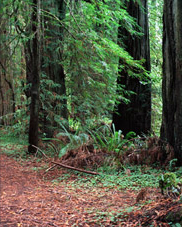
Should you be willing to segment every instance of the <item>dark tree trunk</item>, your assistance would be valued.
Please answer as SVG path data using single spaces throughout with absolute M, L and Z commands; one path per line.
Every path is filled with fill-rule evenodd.
M 38 145 L 38 134 L 39 114 L 39 94 L 40 74 L 40 14 L 40 4 L 39 0 L 34 0 L 33 3 L 34 5 L 32 15 L 32 31 L 34 35 L 33 39 L 32 48 L 32 67 L 31 94 L 30 117 L 29 130 L 29 142 L 28 153 L 34 153 L 38 150 L 34 147 Z
M 24 91 L 26 96 L 27 96 L 28 99 L 31 95 L 31 87 L 30 87 L 32 82 L 33 76 L 33 70 L 32 65 L 33 59 L 33 55 L 32 50 L 33 52 L 32 44 L 32 40 L 29 40 L 25 43 L 24 48 L 25 54 L 26 70 L 26 86 L 27 84 L 25 91 Z
M 46 38 L 44 45 L 44 50 L 43 65 L 45 64 L 46 66 L 42 68 L 48 78 L 52 80 L 56 84 L 60 87 L 51 87 L 48 89 L 57 94 L 55 95 L 63 98 L 56 100 L 51 100 L 52 111 L 55 113 L 50 117 L 49 111 L 43 109 L 44 115 L 44 121 L 43 123 L 44 127 L 44 131 L 48 137 L 52 137 L 54 130 L 54 128 L 58 126 L 54 119 L 55 114 L 60 116 L 63 120 L 64 119 L 68 120 L 68 115 L 66 95 L 65 75 L 63 67 L 60 63 L 62 60 L 62 43 L 64 34 L 63 33 L 63 27 L 57 24 L 55 25 L 50 18 L 44 17 L 45 22 L 45 35 L 50 39 Z M 64 19 L 65 15 L 66 5 L 64 0 L 58 1 L 56 0 L 49 5 L 45 4 L 45 10 L 47 9 L 54 8 L 58 9 L 57 13 L 60 20 Z
M 12 123 L 13 118 L 13 114 L 15 111 L 15 97 L 13 85 L 13 74 L 11 66 L 11 53 L 10 55 L 11 50 L 10 50 L 8 37 L 10 36 L 9 19 L 4 17 L 4 12 L 0 12 L 0 38 L 1 36 L 0 45 L 0 124 L 3 125 L 11 125 Z M 2 116 L 7 116 L 5 117 Z
M 120 102 L 116 109 L 117 113 L 113 113 L 113 122 L 115 125 L 116 130 L 122 130 L 123 134 L 127 134 L 129 131 L 133 131 L 138 134 L 147 133 L 151 130 L 151 84 L 149 83 L 145 85 L 141 84 L 138 78 L 133 78 L 126 73 L 121 72 L 118 80 L 118 84 L 125 85 L 126 90 L 132 91 L 136 93 L 128 97 L 131 103 L 127 104 Z M 141 37 L 137 37 L 132 35 L 125 31 L 121 27 L 119 30 L 119 37 L 117 38 L 122 38 L 123 35 L 125 35 L 126 39 L 123 43 L 126 45 L 126 49 L 135 60 L 146 59 L 144 66 L 146 70 L 150 71 L 150 54 L 149 39 L 148 16 L 148 9 L 147 0 L 141 0 L 142 9 L 137 3 L 130 0 L 127 4 L 127 10 L 131 16 L 133 16 L 142 29 L 142 32 L 145 34 Z
M 182 165 L 182 14 L 181 16 L 182 8 L 182 0 L 164 0 L 163 33 L 163 83 L 162 87 L 163 105 L 163 115 L 161 131 L 161 138 L 167 142 L 174 147 L 175 156 L 178 160 L 178 164 Z
M 62 43 L 64 34 L 64 30 L 62 26 L 54 26 L 51 24 L 48 25 L 49 34 L 48 34 L 51 39 L 50 41 L 52 45 L 51 48 L 52 46 L 51 50 L 48 46 L 48 50 L 47 50 L 49 58 L 48 74 L 49 78 L 53 80 L 56 83 L 60 85 L 60 87 L 59 88 L 55 88 L 54 91 L 56 93 L 60 96 L 66 96 L 65 74 L 64 71 L 63 67 L 60 63 L 62 60 Z M 66 5 L 64 0 L 58 0 L 60 1 L 55 0 L 55 5 L 53 5 L 54 8 L 58 8 L 58 16 L 61 21 L 65 18 L 66 9 Z M 61 104 L 61 108 L 56 109 L 56 114 L 60 115 L 60 117 L 67 119 L 68 119 L 67 101 L 64 97 L 61 101 Z M 60 48 L 60 52 L 56 51 L 56 50 L 59 46 Z M 60 103 L 56 103 L 53 105 L 57 106 L 56 105 L 60 104 Z

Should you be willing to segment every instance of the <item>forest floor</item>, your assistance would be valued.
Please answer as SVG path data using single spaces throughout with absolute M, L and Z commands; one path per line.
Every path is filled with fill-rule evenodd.
M 29 227 L 34 227 L 38 226 L 43 227 L 60 226 L 81 226 L 86 227 L 91 226 L 95 227 L 100 226 L 153 226 L 181 226 L 172 224 L 166 217 L 172 215 L 171 210 L 175 213 L 181 209 L 181 205 L 178 200 L 174 200 L 162 197 L 157 188 L 148 188 L 148 194 L 136 204 L 136 198 L 139 192 L 135 190 L 130 190 L 120 189 L 116 187 L 111 188 L 97 184 L 91 188 L 87 183 L 80 185 L 76 184 L 78 176 L 73 172 L 67 180 L 68 170 L 55 167 L 46 172 L 44 166 L 44 161 L 37 162 L 34 158 L 26 160 L 17 160 L 5 154 L 0 149 L 0 190 L 1 194 L 0 213 L 0 226 L 5 227 Z M 61 181 L 53 180 L 63 176 Z M 84 175 L 85 181 L 87 182 L 87 175 Z

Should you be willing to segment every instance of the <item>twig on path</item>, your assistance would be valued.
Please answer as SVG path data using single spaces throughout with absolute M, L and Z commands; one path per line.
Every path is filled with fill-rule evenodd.
M 37 149 L 37 151 L 40 151 L 43 155 L 45 158 L 49 159 L 49 157 L 38 147 L 34 145 L 31 145 Z
M 47 172 L 52 169 L 57 165 L 55 163 L 54 165 L 45 170 L 45 172 Z

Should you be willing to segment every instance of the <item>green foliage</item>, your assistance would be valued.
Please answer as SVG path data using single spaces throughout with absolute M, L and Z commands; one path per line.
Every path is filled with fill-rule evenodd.
M 65 128 L 63 124 L 59 124 L 62 129 L 56 136 L 56 138 L 47 138 L 43 140 L 49 140 L 51 141 L 49 145 L 52 150 L 59 154 L 59 157 L 61 157 L 69 151 L 69 150 L 81 148 L 84 144 L 85 145 L 93 144 L 95 149 L 99 149 L 104 150 L 110 153 L 109 155 L 113 158 L 112 162 L 110 164 L 114 164 L 118 163 L 118 167 L 119 166 L 121 165 L 120 160 L 121 162 L 121 158 L 124 153 L 126 149 L 128 149 L 133 146 L 133 141 L 128 140 L 127 138 L 133 138 L 136 134 L 133 132 L 129 132 L 126 139 L 124 137 L 121 130 L 117 131 L 116 132 L 115 128 L 113 124 L 111 129 L 110 125 L 105 123 L 101 121 L 100 125 L 98 122 L 94 125 L 92 121 L 92 123 L 89 127 L 85 126 L 83 127 L 80 125 L 76 125 L 78 126 L 73 125 L 76 130 L 74 133 L 69 131 Z M 53 141 L 56 141 L 56 147 L 55 145 L 51 145 Z M 67 138 L 67 142 L 63 142 L 66 141 L 62 138 Z
M 109 190 L 110 188 L 125 189 L 137 190 L 143 187 L 158 187 L 158 183 L 155 178 L 159 175 L 160 171 L 157 171 L 150 168 L 145 172 L 143 172 L 141 167 L 139 166 L 128 166 L 127 169 L 131 170 L 130 175 L 126 175 L 125 169 L 121 168 L 119 172 L 115 169 L 111 169 L 110 167 L 106 166 L 104 167 L 100 167 L 97 171 L 101 174 L 97 176 L 90 176 L 86 174 L 82 173 L 76 173 L 76 178 L 71 176 L 72 171 L 68 171 L 70 172 L 70 178 L 67 174 L 66 180 L 62 175 L 62 177 L 58 179 L 53 182 L 55 182 L 76 188 L 91 188 L 98 187 L 105 188 L 105 190 Z M 65 180 L 64 182 L 62 178 L 63 177 Z M 71 181 L 68 179 L 72 179 Z
M 125 138 L 121 130 L 117 131 L 116 132 L 115 127 L 113 123 L 112 128 L 109 125 L 105 124 L 93 130 L 88 132 L 91 136 L 93 140 L 93 143 L 96 149 L 101 149 L 107 151 L 109 155 L 108 159 L 106 159 L 106 162 L 110 167 L 115 165 L 119 167 L 121 166 L 122 157 L 126 151 L 127 150 L 134 146 L 133 140 L 128 140 L 136 136 L 137 135 L 133 132 L 129 132 Z
M 59 132 L 56 136 L 56 138 L 47 138 L 43 140 L 45 140 L 56 141 L 57 147 L 54 144 L 50 143 L 49 144 L 53 149 L 54 150 L 57 152 L 59 157 L 61 157 L 67 153 L 67 151 L 74 149 L 76 149 L 88 143 L 90 139 L 88 134 L 81 132 L 79 127 L 78 129 L 74 134 L 68 131 L 64 126 L 65 125 L 61 125 L 62 128 L 62 132 Z M 66 142 L 63 141 L 63 138 L 67 139 L 66 140 Z
M 161 0 L 155 1 L 149 0 L 149 14 L 150 36 L 150 44 L 151 66 L 151 75 L 153 83 L 152 84 L 152 129 L 158 136 L 160 132 L 160 128 L 162 117 L 162 61 L 163 63 L 162 54 L 162 37 L 163 25 L 162 21 L 163 9 L 163 1 Z
M 136 137 L 136 133 L 132 131 L 131 131 L 127 133 L 125 137 L 127 140 L 131 139 L 135 137 Z
M 162 183 L 164 184 L 162 189 L 167 189 L 169 187 L 173 186 L 177 186 L 176 180 L 176 176 L 175 173 L 165 173 L 164 175 L 162 174 L 159 179 L 160 182 L 158 183 Z M 161 186 L 162 188 L 162 185 Z
M 27 137 L 28 128 L 29 116 L 29 114 L 27 117 L 27 113 L 26 109 L 22 108 L 22 109 L 17 110 L 14 115 L 15 120 L 13 125 L 10 129 L 10 130 L 15 136 L 24 137 L 24 138 Z
M 26 148 L 28 144 L 27 140 L 24 138 L 20 138 L 15 136 L 14 134 L 10 133 L 8 128 L 4 129 L 1 129 L 0 132 L 1 137 L 0 135 L 1 146 L 2 152 L 8 155 L 9 156 L 13 157 L 17 159 L 27 159 L 28 157 L 27 158 Z
M 177 177 L 181 177 L 182 175 L 182 167 L 179 167 L 175 172 L 177 176 Z
M 116 80 L 118 76 L 118 60 L 121 59 L 123 63 L 121 70 L 125 70 L 132 71 L 133 74 L 138 71 L 137 76 L 141 70 L 144 71 L 139 61 L 134 61 L 132 57 L 126 52 L 122 46 L 117 44 L 117 30 L 120 25 L 127 28 L 132 32 L 136 33 L 136 23 L 128 14 L 120 1 L 116 1 L 114 5 L 108 0 L 106 4 L 99 0 L 100 1 L 93 1 L 91 5 L 82 1 L 72 9 L 72 12 L 68 11 L 64 23 L 66 27 L 64 43 L 63 57 L 64 61 L 62 63 L 67 75 L 66 82 L 68 89 L 68 100 L 70 104 L 69 108 L 72 114 L 73 118 L 80 121 L 83 126 L 89 118 L 104 116 L 109 116 L 113 109 L 115 103 L 118 98 L 116 91 Z M 124 88 L 121 86 L 121 96 L 124 96 Z M 119 25 L 119 20 L 123 24 Z
M 128 101 L 125 96 L 126 92 L 124 86 L 117 88 L 117 84 L 118 70 L 122 72 L 126 71 L 133 76 L 139 77 L 141 81 L 146 79 L 148 76 L 142 65 L 143 61 L 134 60 L 124 49 L 122 40 L 118 40 L 118 28 L 123 27 L 131 33 L 141 37 L 142 34 L 139 27 L 134 19 L 128 14 L 124 3 L 119 0 L 113 2 L 112 0 L 106 1 L 98 0 L 90 3 L 83 1 L 73 3 L 72 1 L 65 1 L 65 16 L 61 15 L 57 8 L 56 2 L 48 1 L 42 4 L 41 16 L 42 42 L 41 52 L 42 58 L 40 92 L 40 123 L 39 127 L 43 133 L 48 134 L 45 130 L 53 132 L 65 116 L 62 116 L 62 109 L 68 108 L 70 119 L 83 126 L 89 126 L 90 120 L 100 119 L 106 116 L 110 118 L 116 102 L 124 101 Z M 22 104 L 21 98 L 30 87 L 26 80 L 29 65 L 24 64 L 26 60 L 31 61 L 31 56 L 32 40 L 34 35 L 31 31 L 31 22 L 32 2 L 28 0 L 24 1 L 14 0 L 16 1 L 3 1 L 3 5 L 2 10 L 5 12 L 3 17 L 9 18 L 10 13 L 11 33 L 2 38 L 8 37 L 11 44 L 13 62 L 12 66 L 14 75 L 15 105 L 18 109 L 15 114 L 14 131 L 20 135 L 22 131 L 27 133 L 27 126 L 29 122 L 29 117 L 25 117 L 29 114 L 30 99 L 25 98 Z M 61 65 L 64 69 L 66 86 L 66 91 L 61 92 L 64 86 L 64 81 L 59 81 L 58 70 Z M 108 146 L 113 147 L 112 143 L 119 143 L 118 139 L 112 138 Z M 118 69 L 118 61 L 123 62 Z M 116 91 L 118 89 L 121 91 L 119 97 Z M 68 126 L 68 121 L 64 124 Z M 119 135 L 114 135 L 114 137 L 119 137 Z M 29 54 L 26 53 L 29 49 Z M 22 108 L 19 111 L 18 107 Z
M 113 132 L 109 125 L 106 124 L 105 126 L 105 124 L 92 131 L 88 131 L 92 138 L 96 147 L 99 148 L 103 149 L 107 149 L 108 151 L 112 151 L 116 149 L 116 150 L 120 148 L 118 147 L 120 144 L 123 136 L 121 131 L 116 132 L 114 127 L 113 126 L 114 131 Z
M 172 171 L 174 170 L 176 162 L 179 161 L 177 159 L 173 159 L 169 161 L 169 170 Z
M 175 197 L 180 195 L 181 191 L 180 185 L 178 185 L 182 183 L 181 179 L 177 178 L 176 174 L 171 172 L 169 173 L 161 174 L 159 178 L 159 186 L 161 190 L 161 192 L 163 195 L 165 191 L 168 196 L 173 196 Z
M 69 142 L 66 146 L 62 147 L 59 153 L 59 157 L 61 157 L 69 150 L 76 149 L 82 146 L 88 142 L 89 138 L 89 136 L 87 134 L 83 133 L 77 135 L 73 135 L 68 133 L 59 133 L 58 136 L 68 136 L 69 140 Z

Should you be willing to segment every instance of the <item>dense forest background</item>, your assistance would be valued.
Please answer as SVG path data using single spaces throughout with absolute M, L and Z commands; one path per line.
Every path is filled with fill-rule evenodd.
M 140 142 L 145 138 L 160 136 L 160 140 L 167 147 L 160 161 L 166 160 L 169 152 L 173 151 L 172 158 L 176 158 L 181 165 L 182 148 L 181 91 L 180 85 L 181 81 L 181 35 L 181 28 L 180 11 L 182 5 L 179 1 L 145 0 L 126 1 L 118 0 L 92 0 L 88 1 L 78 0 L 49 0 L 45 1 L 37 0 L 10 0 L 2 0 L 0 10 L 0 119 L 0 125 L 14 135 L 26 137 L 29 144 L 27 153 L 36 153 L 41 140 L 59 140 L 59 156 L 64 155 L 71 147 L 86 143 L 91 139 L 99 145 L 117 153 L 123 152 L 123 147 L 127 140 L 135 139 Z M 64 144 L 60 136 L 68 135 L 69 143 Z M 173 10 L 177 14 L 172 14 Z

